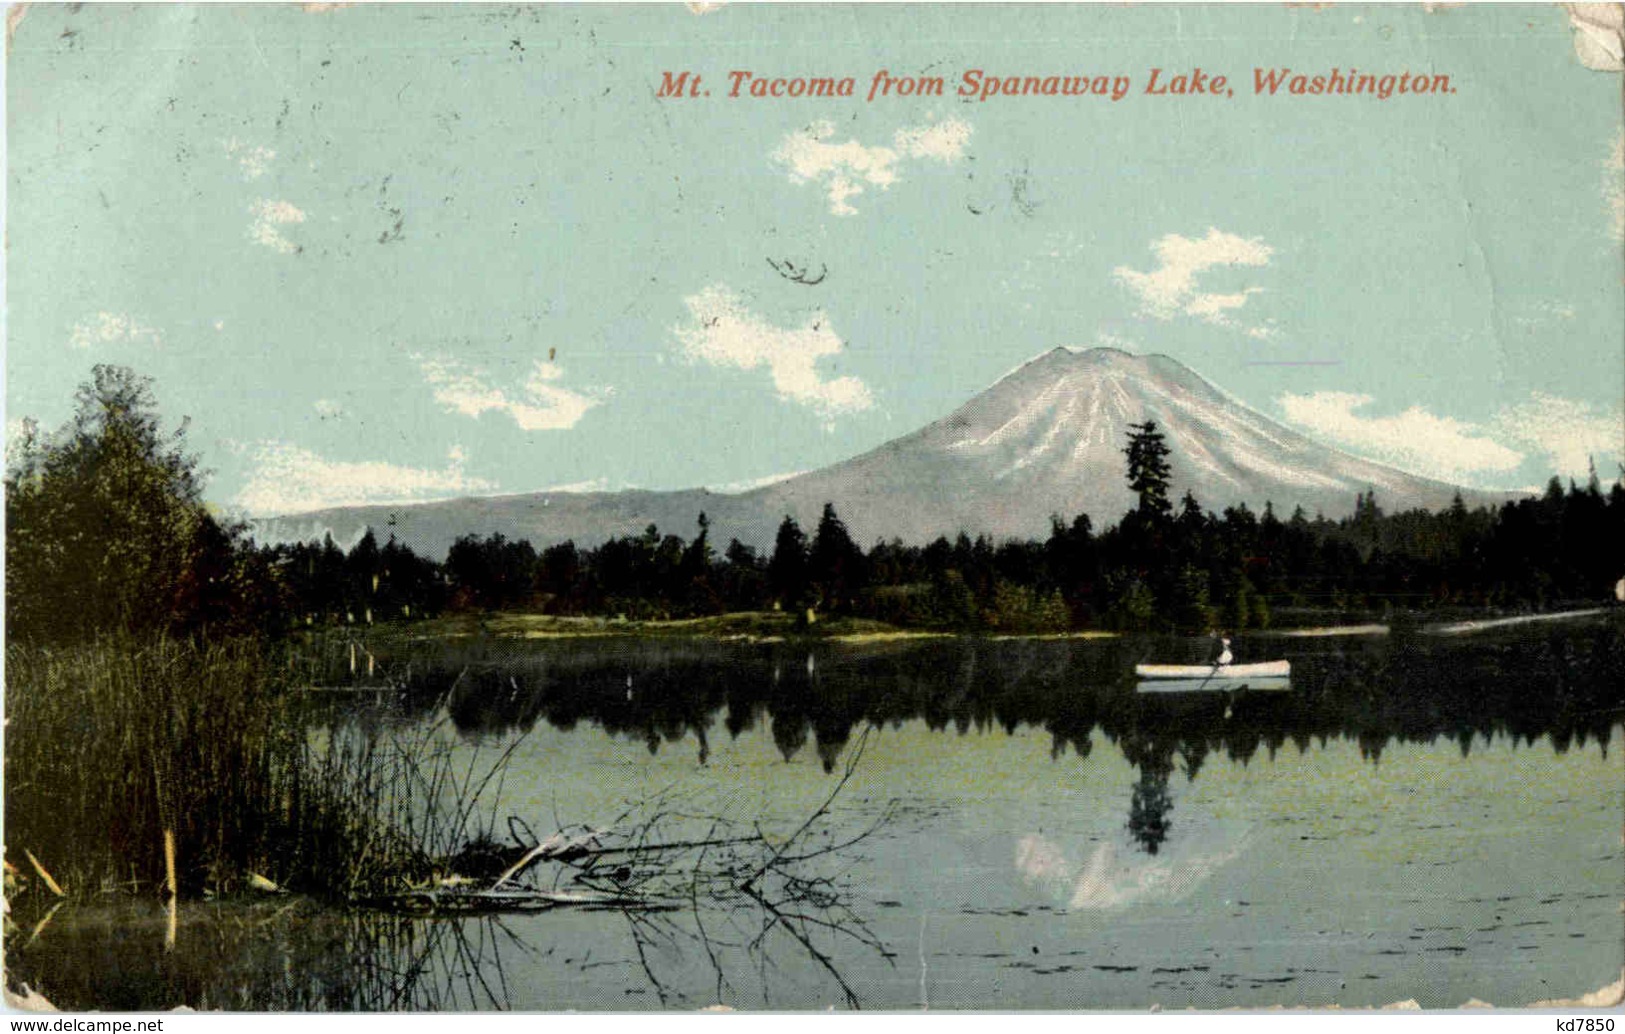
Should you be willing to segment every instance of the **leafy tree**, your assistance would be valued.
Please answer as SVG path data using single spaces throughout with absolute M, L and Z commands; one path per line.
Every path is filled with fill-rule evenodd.
M 1179 572 L 1174 581 L 1171 620 L 1177 630 L 1190 634 L 1203 634 L 1215 626 L 1217 613 L 1210 600 L 1209 578 L 1207 572 L 1187 564 Z
M 538 591 L 550 598 L 550 605 L 554 611 L 573 612 L 575 603 L 584 595 L 583 576 L 584 559 L 572 539 L 545 549 L 540 556 L 536 572 L 536 586 Z
M 934 580 L 931 591 L 929 609 L 932 622 L 946 627 L 963 629 L 973 627 L 980 619 L 975 596 L 958 569 L 948 569 Z
M 97 365 L 76 394 L 75 415 L 55 436 L 41 437 L 35 427 L 27 427 L 9 459 L 6 480 L 7 631 L 13 636 L 71 640 L 114 629 L 183 631 L 242 620 L 238 595 L 218 588 L 233 583 L 240 529 L 217 522 L 204 508 L 197 459 L 185 449 L 186 422 L 168 433 L 162 428 L 150 379 L 122 366 Z
M 437 564 L 419 556 L 391 535 L 379 554 L 381 567 L 377 607 L 381 616 L 392 618 L 421 618 L 437 612 L 443 604 L 444 589 Z
M 1107 619 L 1113 627 L 1123 630 L 1147 630 L 1152 626 L 1156 613 L 1155 599 L 1149 587 L 1138 577 L 1118 571 L 1107 579 L 1107 595 L 1110 602 L 1107 613 Z
M 766 564 L 755 548 L 744 544 L 736 538 L 731 540 L 725 552 L 721 575 L 723 595 L 727 608 L 737 610 L 753 610 L 761 607 L 767 594 L 767 581 Z
M 464 605 L 493 609 L 527 603 L 535 585 L 537 559 L 534 549 L 527 540 L 509 541 L 501 533 L 493 533 L 484 539 L 468 534 L 457 539 L 450 548 L 445 566 L 446 572 L 455 592 Z

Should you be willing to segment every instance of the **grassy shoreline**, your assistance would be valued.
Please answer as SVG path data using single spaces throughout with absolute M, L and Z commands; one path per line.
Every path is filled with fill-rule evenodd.
M 454 613 L 407 624 L 385 623 L 366 627 L 369 634 L 417 640 L 487 637 L 499 639 L 552 640 L 613 638 L 696 639 L 758 643 L 802 641 L 857 645 L 967 637 L 1001 640 L 1082 641 L 1111 639 L 1134 633 L 1094 628 L 1054 631 L 1014 632 L 995 629 L 952 629 L 907 627 L 867 618 L 837 617 L 808 623 L 788 613 L 773 611 L 743 611 L 690 619 L 656 620 L 550 615 L 524 610 Z M 1336 614 L 1317 612 L 1295 615 L 1288 612 L 1274 627 L 1226 633 L 1248 637 L 1308 637 L 1388 634 L 1391 625 L 1418 630 L 1470 630 L 1469 625 L 1490 628 L 1609 615 L 1621 609 L 1576 603 L 1572 608 L 1529 614 L 1477 608 L 1451 608 L 1439 610 Z

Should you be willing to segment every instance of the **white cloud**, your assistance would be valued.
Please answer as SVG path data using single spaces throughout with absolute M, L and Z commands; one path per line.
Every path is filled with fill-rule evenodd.
M 708 485 L 707 490 L 721 494 L 740 494 L 795 478 L 806 472 L 804 469 L 791 472 L 779 473 L 756 478 L 732 482 Z
M 415 468 L 378 461 L 356 462 L 328 460 L 307 449 L 282 441 L 261 442 L 253 452 L 253 470 L 248 483 L 233 501 L 234 505 L 255 516 L 273 516 L 339 506 L 424 501 L 493 490 L 494 483 L 464 474 L 461 449 L 450 451 L 446 467 L 439 470 Z
M 525 431 L 569 429 L 575 426 L 586 412 L 598 404 L 599 399 L 554 384 L 564 373 L 556 364 L 537 360 L 517 393 L 512 394 L 489 384 L 484 373 L 453 359 L 414 356 L 433 391 L 434 399 L 449 410 L 476 418 L 488 411 L 505 412 Z
M 956 118 L 949 118 L 937 122 L 914 127 L 900 128 L 894 135 L 894 145 L 905 156 L 951 163 L 958 160 L 962 155 L 972 133 L 970 124 Z
M 607 478 L 601 477 L 583 481 L 550 485 L 538 490 L 540 492 L 554 492 L 566 494 L 580 494 L 606 492 L 611 490 L 610 483 Z
M 1374 401 L 1369 395 L 1322 390 L 1308 395 L 1284 394 L 1277 400 L 1288 422 L 1314 435 L 1401 468 L 1444 480 L 1458 481 L 1483 473 L 1506 473 L 1516 469 L 1524 462 L 1524 455 L 1493 439 L 1486 427 L 1432 414 L 1418 405 L 1392 416 L 1371 416 L 1356 412 Z
M 895 131 L 891 146 L 866 146 L 853 139 L 838 143 L 832 141 L 836 130 L 832 121 L 820 120 L 799 131 L 787 135 L 771 158 L 787 167 L 791 183 L 819 182 L 827 193 L 832 215 L 851 215 L 857 212 L 848 199 L 863 193 L 866 185 L 887 189 L 899 179 L 899 164 L 906 159 L 929 160 L 952 164 L 962 156 L 972 131 L 971 125 L 954 117 Z
M 277 151 L 261 146 L 250 145 L 235 138 L 223 141 L 226 154 L 237 161 L 245 180 L 254 180 L 263 176 L 276 156 Z
M 316 400 L 313 404 L 313 408 L 320 419 L 325 420 L 338 419 L 344 416 L 345 412 L 341 404 L 326 398 Z
M 250 204 L 250 211 L 255 217 L 248 234 L 250 240 L 284 254 L 295 254 L 302 248 L 284 236 L 279 227 L 306 222 L 306 214 L 290 202 L 260 198 Z
M 1198 275 L 1214 267 L 1229 266 L 1262 267 L 1268 265 L 1274 250 L 1258 238 L 1245 238 L 1211 227 L 1204 238 L 1189 238 L 1172 233 L 1153 241 L 1152 248 L 1159 266 L 1146 273 L 1122 265 L 1112 271 L 1115 278 L 1139 296 L 1142 312 L 1162 321 L 1184 314 L 1214 325 L 1236 327 L 1235 313 L 1244 307 L 1251 296 L 1262 292 L 1262 288 L 1250 287 L 1228 294 L 1200 292 L 1197 288 Z M 1242 327 L 1249 336 L 1260 338 L 1272 336 L 1273 330 L 1266 326 Z
M 816 367 L 819 360 L 839 355 L 845 347 L 822 310 L 811 313 L 799 328 L 778 328 L 748 310 L 737 295 L 723 285 L 713 285 L 685 299 L 691 322 L 673 328 L 685 357 L 719 366 L 748 370 L 766 366 L 780 398 L 813 408 L 827 420 L 841 414 L 866 410 L 874 404 L 868 387 L 853 375 L 824 379 Z
M 76 323 L 70 333 L 70 346 L 80 349 L 88 349 L 99 344 L 131 343 L 153 345 L 161 344 L 162 336 L 156 329 L 143 325 L 134 317 L 120 313 L 100 312 L 93 316 Z
M 1536 391 L 1528 401 L 1504 409 L 1495 419 L 1494 428 L 1500 436 L 1530 447 L 1544 455 L 1551 470 L 1562 476 L 1584 478 L 1593 457 L 1602 470 L 1604 457 L 1621 457 L 1625 436 L 1625 414 L 1600 412 L 1584 402 L 1565 399 Z
M 1607 458 L 1620 458 L 1625 437 L 1625 413 L 1603 412 L 1586 403 L 1534 391 L 1526 401 L 1503 408 L 1489 423 L 1481 424 L 1439 416 L 1417 405 L 1393 416 L 1371 416 L 1358 412 L 1373 401 L 1370 395 L 1325 391 L 1304 395 L 1284 394 L 1277 400 L 1288 422 L 1314 435 L 1373 458 L 1438 479 L 1484 484 L 1484 475 L 1509 474 L 1534 457 L 1546 471 L 1583 480 L 1594 457 L 1600 470 L 1606 469 Z

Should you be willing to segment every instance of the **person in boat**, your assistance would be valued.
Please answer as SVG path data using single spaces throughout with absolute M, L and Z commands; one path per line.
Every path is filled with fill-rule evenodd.
M 1216 668 L 1228 665 L 1234 660 L 1230 647 L 1231 641 L 1228 637 L 1219 636 L 1220 651 L 1214 663 Z

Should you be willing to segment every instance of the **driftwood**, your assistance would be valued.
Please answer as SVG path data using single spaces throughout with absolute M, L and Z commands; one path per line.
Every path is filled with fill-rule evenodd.
M 368 907 L 409 912 L 533 911 L 567 907 L 661 911 L 703 899 L 742 899 L 763 906 L 824 896 L 826 882 L 803 877 L 797 870 L 813 860 L 851 848 L 875 832 L 890 815 L 843 839 L 826 830 L 818 841 L 814 832 L 828 823 L 834 804 L 855 773 L 866 743 L 867 734 L 855 744 L 842 775 L 816 809 L 786 837 L 775 839 L 754 824 L 747 826 L 720 816 L 704 818 L 683 812 L 668 790 L 628 809 L 605 827 L 567 827 L 539 840 L 521 817 L 510 817 L 507 825 L 515 844 L 496 844 L 486 834 L 439 863 L 437 876 L 425 883 L 365 896 L 356 903 Z
M 629 895 L 589 892 L 566 892 L 535 889 L 508 889 L 443 882 L 436 885 L 361 900 L 363 906 L 410 913 L 471 914 L 494 912 L 534 912 L 569 907 L 591 910 L 627 910 L 650 911 L 670 910 L 682 907 L 680 902 L 661 902 Z
M 844 770 L 818 806 L 786 834 L 765 830 L 758 822 L 698 813 L 686 796 L 667 788 L 598 826 L 559 826 L 553 834 L 538 838 L 522 817 L 508 818 L 509 843 L 492 840 L 495 815 L 453 851 L 442 837 L 429 880 L 373 889 L 353 899 L 362 908 L 414 919 L 475 917 L 500 924 L 503 914 L 546 912 L 565 908 L 618 913 L 626 922 L 635 958 L 662 1004 L 696 1001 L 661 978 L 669 959 L 687 950 L 702 951 L 715 975 L 714 1002 L 733 996 L 732 981 L 747 972 L 762 979 L 764 997 L 772 953 L 787 949 L 811 959 L 834 982 L 849 1007 L 859 1007 L 858 997 L 839 964 L 855 946 L 892 963 L 893 956 L 867 928 L 846 882 L 854 850 L 891 820 L 890 804 L 865 826 L 841 828 L 837 802 L 857 771 L 870 733 L 865 732 L 852 744 Z M 467 777 L 465 789 L 477 791 L 485 784 Z

